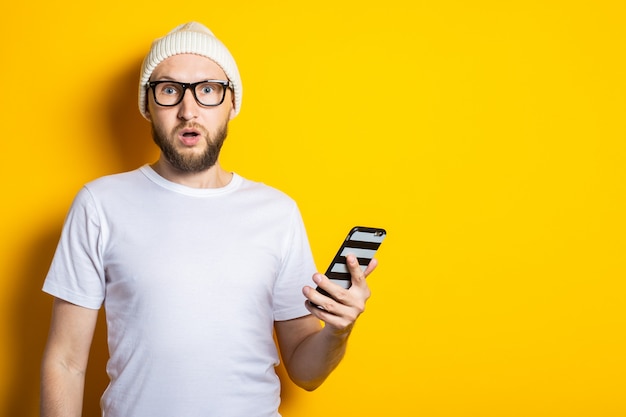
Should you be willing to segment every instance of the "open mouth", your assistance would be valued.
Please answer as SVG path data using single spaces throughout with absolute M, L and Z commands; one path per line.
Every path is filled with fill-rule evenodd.
M 182 134 L 183 137 L 187 137 L 190 138 L 195 137 L 200 135 L 199 132 L 195 131 L 183 131 Z
M 180 140 L 186 145 L 189 146 L 195 145 L 200 139 L 201 138 L 201 134 L 198 130 L 192 129 L 186 128 L 188 129 L 182 129 L 179 133 Z

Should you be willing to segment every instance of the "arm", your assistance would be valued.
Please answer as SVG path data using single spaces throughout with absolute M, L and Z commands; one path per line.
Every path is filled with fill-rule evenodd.
M 314 390 L 322 383 L 341 361 L 345 353 L 348 338 L 357 319 L 364 310 L 370 292 L 365 279 L 375 268 L 378 263 L 374 258 L 363 273 L 355 258 L 351 254 L 348 258 L 348 265 L 352 278 L 352 286 L 347 290 L 331 282 L 324 275 L 317 273 L 313 276 L 313 280 L 334 298 L 326 297 L 311 287 L 304 287 L 303 292 L 308 301 L 306 305 L 311 315 L 288 321 L 276 322 L 275 326 L 278 342 L 286 369 L 291 379 L 299 386 L 307 390 Z M 312 306 L 311 302 L 323 307 L 322 309 Z M 322 328 L 320 320 L 326 323 Z
M 59 299 L 55 297 L 49 335 L 43 357 L 41 371 L 41 392 L 40 417 L 79 417 L 82 413 L 82 408 L 85 374 L 89 353 L 98 315 L 98 310 L 84 308 Z

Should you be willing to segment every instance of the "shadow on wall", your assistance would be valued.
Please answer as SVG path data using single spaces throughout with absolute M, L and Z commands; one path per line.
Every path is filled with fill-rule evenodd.
M 52 297 L 42 292 L 41 288 L 58 242 L 63 219 L 47 219 L 47 223 L 57 225 L 54 230 L 42 231 L 25 250 L 23 264 L 17 277 L 20 286 L 17 292 L 10 319 L 14 326 L 11 338 L 16 347 L 15 375 L 6 375 L 12 383 L 4 410 L 0 410 L 0 416 L 28 416 L 38 409 L 41 356 L 45 346 L 51 315 Z M 115 170 L 128 171 L 157 159 L 158 149 L 151 140 L 150 125 L 138 112 L 137 101 L 137 82 L 141 61 L 139 60 L 112 79 L 110 88 L 103 90 L 111 93 L 103 104 L 105 123 L 110 129 L 109 134 L 119 159 L 108 163 L 112 168 L 112 174 Z M 109 381 L 105 371 L 108 354 L 104 311 L 101 309 L 92 345 L 87 371 L 84 397 L 83 416 L 88 417 L 100 416 L 100 398 Z M 283 384 L 282 401 L 284 405 L 288 404 L 294 387 L 285 374 L 283 369 L 279 367 L 278 372 Z
M 28 416 L 38 409 L 40 372 L 41 359 L 47 336 L 51 315 L 52 297 L 42 292 L 41 288 L 57 245 L 63 220 L 64 219 L 47 219 L 46 223 L 56 225 L 56 230 L 44 231 L 34 237 L 31 243 L 24 251 L 24 261 L 16 278 L 20 284 L 15 297 L 15 304 L 10 310 L 12 314 L 10 321 L 13 325 L 11 339 L 16 348 L 17 353 L 14 362 L 15 374 L 7 376 L 12 383 L 10 390 L 7 394 L 6 409 L 0 411 L 1 416 Z M 147 162 L 151 162 L 149 158 L 155 154 L 154 145 L 151 140 L 149 123 L 142 118 L 137 109 L 137 85 L 140 60 L 117 76 L 104 91 L 109 91 L 110 95 L 104 98 L 102 116 L 107 119 L 103 121 L 110 129 L 109 135 L 113 143 L 113 149 L 117 152 L 118 160 L 110 161 L 111 173 L 120 170 L 131 170 Z M 105 371 L 108 354 L 106 339 L 106 327 L 103 310 L 101 309 L 94 337 L 86 376 L 83 415 L 88 417 L 101 415 L 99 402 L 102 394 L 108 383 L 108 378 Z M 67 201 L 68 209 L 71 202 Z
M 45 346 L 51 314 L 52 298 L 40 290 L 55 250 L 60 233 L 60 218 L 57 229 L 43 233 L 33 241 L 24 257 L 24 261 L 17 278 L 21 285 L 14 299 L 15 303 L 10 310 L 13 314 L 9 321 L 14 325 L 11 338 L 16 348 L 16 355 L 13 359 L 15 363 L 13 367 L 15 374 L 8 376 L 12 386 L 7 395 L 7 408 L 0 413 L 4 416 L 28 416 L 38 409 L 40 370 L 41 357 Z M 99 397 L 108 382 L 104 366 L 107 358 L 106 341 L 103 321 L 99 320 L 94 338 L 94 344 L 87 373 L 84 416 L 99 416 Z M 94 347 L 98 345 L 104 346 L 104 349 Z
M 111 94 L 106 105 L 108 121 L 110 131 L 109 135 L 113 143 L 113 147 L 119 157 L 119 161 L 115 161 L 112 165 L 118 163 L 121 171 L 133 170 L 146 163 L 153 163 L 158 156 L 158 149 L 151 139 L 150 123 L 141 116 L 138 109 L 138 87 L 139 73 L 141 66 L 141 59 L 128 67 L 113 80 L 109 90 Z

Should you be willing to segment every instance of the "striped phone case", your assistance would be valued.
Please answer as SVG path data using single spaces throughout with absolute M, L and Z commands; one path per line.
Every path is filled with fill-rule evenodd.
M 386 231 L 380 228 L 364 227 L 359 226 L 353 228 L 348 234 L 327 270 L 325 274 L 331 281 L 347 289 L 351 286 L 351 277 L 346 262 L 346 256 L 352 254 L 356 256 L 362 270 L 365 270 L 370 261 L 374 256 L 379 247 L 386 236 Z M 317 290 L 323 294 L 329 296 L 326 292 L 318 287 Z

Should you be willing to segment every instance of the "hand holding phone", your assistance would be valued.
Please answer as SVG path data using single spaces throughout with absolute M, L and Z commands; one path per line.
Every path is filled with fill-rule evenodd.
M 346 262 L 346 256 L 350 254 L 355 256 L 363 272 L 371 260 L 375 255 L 380 245 L 386 236 L 386 231 L 381 228 L 363 227 L 359 226 L 353 228 L 348 234 L 329 266 L 325 274 L 330 280 L 330 281 L 347 289 L 351 287 L 351 276 Z M 327 292 L 319 287 L 315 289 L 326 296 L 330 296 Z

